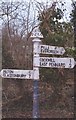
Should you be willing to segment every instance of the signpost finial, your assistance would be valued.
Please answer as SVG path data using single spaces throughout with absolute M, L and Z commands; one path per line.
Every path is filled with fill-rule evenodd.
M 31 37 L 31 38 L 35 39 L 33 38 L 40 38 L 38 39 L 43 38 L 43 36 L 40 31 L 38 27 L 36 27 L 33 31 Z

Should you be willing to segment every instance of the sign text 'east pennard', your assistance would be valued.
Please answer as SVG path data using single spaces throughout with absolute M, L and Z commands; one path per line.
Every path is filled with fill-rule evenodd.
M 50 54 L 63 55 L 65 53 L 65 49 L 62 47 L 54 46 L 44 45 L 40 45 L 40 53 L 45 54 Z
M 4 78 L 12 78 L 25 79 L 33 79 L 33 70 L 20 70 L 6 69 L 2 69 L 0 73 L 0 75 Z
M 49 57 L 38 57 L 40 58 L 35 58 L 35 60 L 34 65 L 39 67 L 43 67 L 56 68 L 72 68 L 76 65 L 75 64 L 74 58 L 63 58 Z

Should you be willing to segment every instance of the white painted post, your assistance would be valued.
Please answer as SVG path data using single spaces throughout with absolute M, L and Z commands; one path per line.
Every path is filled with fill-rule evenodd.
M 34 38 L 33 41 L 33 67 L 34 73 L 33 86 L 34 86 L 33 91 L 33 118 L 39 118 L 40 117 L 39 112 L 39 89 L 38 91 L 39 87 L 38 83 L 39 81 L 39 68 L 35 66 L 35 63 L 38 61 L 34 61 L 36 60 L 34 59 L 39 57 L 39 47 L 41 40 L 37 38 Z

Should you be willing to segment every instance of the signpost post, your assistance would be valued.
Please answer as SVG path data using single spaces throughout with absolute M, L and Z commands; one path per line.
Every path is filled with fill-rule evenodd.
M 39 56 L 39 48 L 41 40 L 38 38 L 42 38 L 44 37 L 40 34 L 38 33 L 40 32 L 33 34 L 34 35 L 30 37 L 33 38 L 33 71 L 37 71 L 38 72 L 34 73 L 33 86 L 34 87 L 33 90 L 33 118 L 39 118 L 40 117 L 39 110 L 39 84 L 38 86 L 39 82 L 39 67 L 37 66 L 35 66 L 35 58 L 37 58 L 38 60 Z

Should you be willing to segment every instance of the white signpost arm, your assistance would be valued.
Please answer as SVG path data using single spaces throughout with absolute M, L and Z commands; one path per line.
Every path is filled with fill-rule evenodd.
M 40 39 L 36 38 L 33 40 L 33 69 L 34 73 L 33 84 L 34 88 L 33 89 L 33 118 L 39 118 L 40 117 L 39 114 L 39 102 L 38 98 L 39 94 L 39 89 L 38 91 L 39 87 L 38 89 L 39 84 L 38 86 L 39 78 L 39 67 L 35 66 L 35 58 L 39 58 L 39 45 L 41 41 Z
M 2 69 L 0 73 L 0 75 L 4 78 L 12 78 L 25 79 L 33 79 L 33 70 L 25 70 L 11 69 Z

